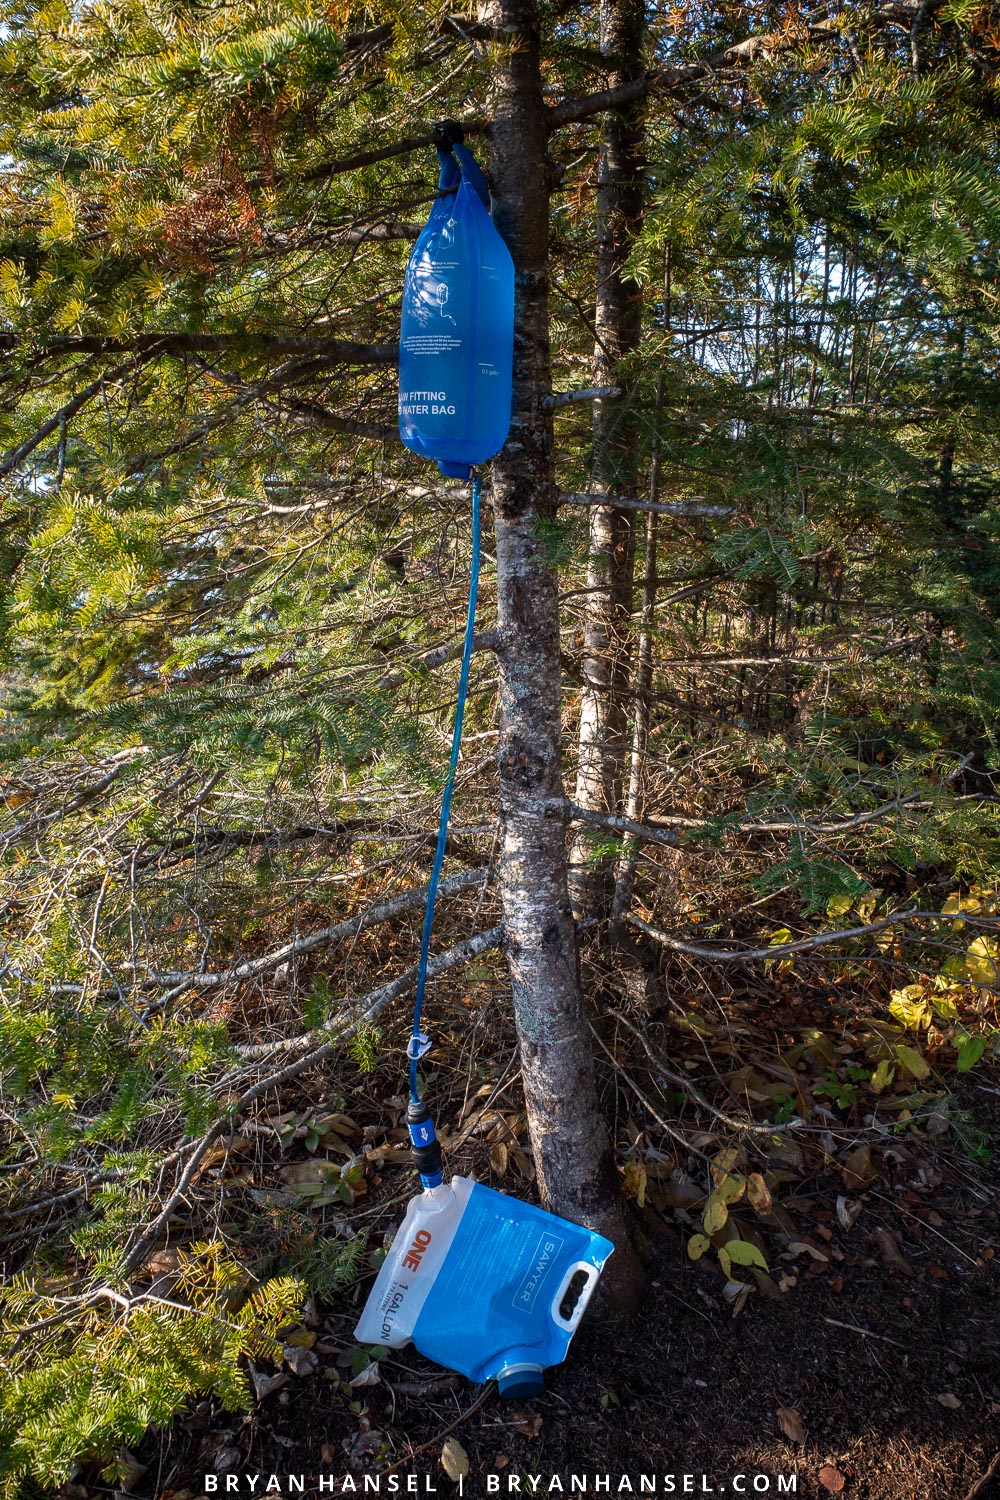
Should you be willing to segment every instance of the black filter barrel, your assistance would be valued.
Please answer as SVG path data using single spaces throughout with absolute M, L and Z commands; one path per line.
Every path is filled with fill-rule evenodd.
M 443 1175 L 443 1165 L 440 1145 L 437 1139 L 432 1118 L 426 1104 L 410 1100 L 407 1111 L 407 1127 L 411 1142 L 414 1161 L 424 1187 L 440 1186 Z

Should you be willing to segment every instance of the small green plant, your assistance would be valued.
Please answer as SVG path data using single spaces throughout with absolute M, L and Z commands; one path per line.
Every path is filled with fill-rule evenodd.
M 797 1111 L 796 1101 L 789 1095 L 781 1093 L 772 1096 L 772 1104 L 774 1108 L 773 1122 L 777 1125 L 785 1124 L 796 1115 Z
M 377 1067 L 379 1056 L 378 1049 L 381 1033 L 374 1025 L 362 1025 L 349 1041 L 349 1052 L 362 1072 L 372 1072 Z
M 730 1219 L 730 1207 L 745 1199 L 750 1206 L 762 1212 L 771 1210 L 770 1195 L 763 1178 L 757 1172 L 747 1176 L 735 1169 L 740 1156 L 736 1148 L 726 1148 L 716 1155 L 710 1169 L 712 1187 L 705 1201 L 702 1217 L 702 1230 L 691 1237 L 687 1246 L 688 1257 L 695 1262 L 714 1246 L 724 1274 L 729 1281 L 738 1281 L 734 1271 L 741 1267 L 767 1272 L 767 1263 L 763 1254 L 756 1244 L 742 1237 L 738 1225 Z
M 19 1277 L 4 1289 L 4 1330 L 0 1347 L 6 1377 L 0 1389 L 0 1494 L 13 1500 L 33 1481 L 50 1485 L 68 1481 L 79 1462 L 96 1459 L 106 1462 L 105 1477 L 112 1482 L 118 1477 L 113 1455 L 141 1440 L 149 1423 L 166 1426 L 188 1397 L 215 1393 L 230 1410 L 250 1405 L 244 1361 L 281 1359 L 279 1330 L 296 1319 L 307 1288 L 300 1279 L 280 1275 L 259 1281 L 218 1242 L 198 1244 L 180 1257 L 176 1283 L 168 1300 L 107 1285 L 82 1292 L 68 1281 L 64 1288 Z
M 337 1358 L 337 1368 L 328 1371 L 327 1376 L 336 1392 L 345 1403 L 352 1415 L 359 1416 L 365 1412 L 365 1387 L 379 1382 L 378 1362 L 390 1352 L 383 1346 L 373 1346 L 369 1348 L 356 1347 L 342 1352 Z
M 824 1079 L 813 1087 L 812 1091 L 815 1096 L 829 1098 L 839 1109 L 849 1112 L 854 1109 L 858 1101 L 858 1090 L 855 1082 L 846 1082 L 840 1079 L 835 1069 L 828 1069 Z M 862 1073 L 864 1070 L 854 1070 Z

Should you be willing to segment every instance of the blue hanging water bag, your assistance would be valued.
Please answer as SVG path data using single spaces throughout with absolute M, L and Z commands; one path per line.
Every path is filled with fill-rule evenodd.
M 514 274 L 512 258 L 489 216 L 486 180 L 466 147 L 455 143 L 449 152 L 439 148 L 441 192 L 408 260 L 404 283 L 399 354 L 399 432 L 405 447 L 436 462 L 447 477 L 469 478 L 471 467 L 492 458 L 505 443 L 510 424 L 513 356 Z

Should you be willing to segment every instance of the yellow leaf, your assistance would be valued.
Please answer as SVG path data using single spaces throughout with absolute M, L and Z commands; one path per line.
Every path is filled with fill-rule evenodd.
M 919 990 L 920 986 L 908 986 L 903 990 L 893 991 L 889 1007 L 890 1013 L 907 1028 L 917 1031 L 930 1025 L 933 1013 L 930 1005 L 921 993 L 919 998 L 913 998 L 910 992 Z
M 728 1241 L 726 1249 L 731 1260 L 735 1264 L 748 1267 L 755 1265 L 766 1271 L 767 1263 L 761 1251 L 751 1242 L 741 1239 Z
M 971 983 L 980 986 L 989 986 L 997 984 L 1000 974 L 1000 946 L 997 941 L 984 936 L 975 938 L 967 950 L 966 959 L 968 977 Z
M 949 994 L 936 994 L 931 997 L 931 1003 L 936 1014 L 942 1019 L 948 1021 L 958 1020 L 958 1011 L 955 1002 Z
M 687 1245 L 687 1256 L 693 1261 L 698 1260 L 710 1247 L 710 1241 L 707 1236 L 701 1233 L 697 1233 L 690 1238 Z
M 741 1174 L 732 1173 L 723 1177 L 717 1184 L 716 1193 L 725 1205 L 737 1202 L 742 1196 L 746 1188 L 746 1180 Z
M 456 1482 L 468 1475 L 470 1466 L 467 1452 L 458 1440 L 453 1437 L 447 1437 L 443 1444 L 440 1461 L 442 1466 L 449 1478 Z
M 315 1332 L 303 1328 L 299 1328 L 283 1339 L 284 1344 L 291 1347 L 311 1349 L 318 1339 Z
M 624 1170 L 624 1191 L 626 1198 L 634 1198 L 640 1208 L 644 1206 L 647 1181 L 646 1168 L 640 1163 L 628 1162 Z
M 717 1183 L 721 1180 L 735 1168 L 740 1158 L 740 1153 L 736 1148 L 728 1147 L 717 1153 L 710 1168 L 713 1180 Z
M 870 1081 L 870 1086 L 875 1093 L 880 1094 L 892 1082 L 895 1072 L 892 1062 L 888 1059 L 883 1059 L 878 1065 Z
M 982 901 L 973 897 L 963 897 L 956 893 L 949 897 L 944 904 L 942 912 L 949 915 L 960 913 L 976 914 L 982 909 Z
M 728 1219 L 728 1211 L 724 1200 L 716 1192 L 712 1192 L 707 1202 L 703 1217 L 703 1223 L 706 1234 L 712 1235 L 724 1227 Z
M 751 1173 L 747 1181 L 747 1197 L 755 1212 L 762 1216 L 766 1216 L 771 1213 L 773 1205 L 771 1194 L 762 1175 L 758 1173 Z
M 895 1049 L 896 1059 L 915 1078 L 919 1081 L 926 1079 L 931 1073 L 930 1066 L 922 1055 L 914 1048 L 907 1046 L 900 1046 Z

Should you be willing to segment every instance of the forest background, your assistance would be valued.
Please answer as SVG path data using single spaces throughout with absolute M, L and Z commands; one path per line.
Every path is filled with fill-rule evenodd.
M 453 1140 L 470 1141 L 468 1101 L 510 1107 L 473 1165 L 572 1208 L 537 1131 L 543 1088 L 521 1113 L 508 1013 L 512 963 L 522 1042 L 545 976 L 510 938 L 536 876 L 510 853 L 527 742 L 512 756 L 511 685 L 530 681 L 547 803 L 539 889 L 570 880 L 603 1103 L 613 1096 L 614 1199 L 681 1215 L 691 1255 L 716 1257 L 735 1296 L 769 1281 L 766 1239 L 725 1221 L 732 1194 L 766 1217 L 788 1161 L 751 1173 L 735 1119 L 865 1129 L 884 1116 L 988 1150 L 953 1083 L 997 1056 L 998 773 L 1000 13 L 978 0 L 803 5 L 487 3 L 478 10 L 296 1 L 48 4 L 0 7 L 0 560 L 0 1027 L 5 1371 L 0 1407 L 5 1493 L 67 1479 L 92 1458 L 121 1480 L 128 1444 L 206 1390 L 238 1405 L 310 1294 L 335 1300 L 377 1249 L 349 1224 L 351 1204 L 401 1176 L 401 1050 L 449 737 L 469 562 L 468 493 L 403 451 L 395 435 L 395 344 L 405 258 L 436 191 L 431 121 L 459 118 L 490 174 L 519 275 L 517 440 L 483 489 L 499 542 L 487 540 L 472 687 L 429 1001 L 441 1047 L 429 1065 Z M 848 993 L 866 1020 L 852 1057 L 832 1027 L 803 1031 L 769 1078 L 746 1062 L 739 998 L 794 983 Z M 646 1056 L 651 1038 L 670 1056 L 678 1033 L 711 1038 L 691 1079 Z M 509 570 L 517 526 L 529 572 Z M 646 1093 L 614 1093 L 633 1065 Z M 581 1128 L 601 1136 L 584 1089 Z

